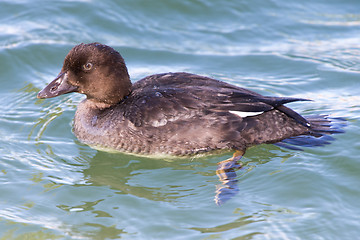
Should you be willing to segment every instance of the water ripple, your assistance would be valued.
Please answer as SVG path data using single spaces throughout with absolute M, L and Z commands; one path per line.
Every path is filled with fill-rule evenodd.
M 216 1 L 196 0 L 152 2 L 143 0 L 129 1 L 54 1 L 49 4 L 39 1 L 9 0 L 0 2 L 0 70 L 1 74 L 0 105 L 0 176 L 2 197 L 0 203 L 2 239 L 114 239 L 118 238 L 133 239 L 208 239 L 212 238 L 235 239 L 307 239 L 330 238 L 347 239 L 358 235 L 357 224 L 359 209 L 357 184 L 360 180 L 358 167 L 360 115 L 358 76 L 360 68 L 359 25 L 359 5 L 354 1 L 332 1 L 318 0 L 305 3 L 297 1 Z M 215 186 L 218 182 L 215 172 L 217 162 L 230 156 L 224 155 L 203 158 L 166 161 L 96 151 L 78 142 L 71 131 L 71 124 L 76 106 L 83 97 L 74 94 L 43 100 L 36 99 L 36 93 L 56 76 L 60 69 L 66 54 L 76 43 L 96 41 L 106 43 L 120 51 L 126 59 L 133 81 L 155 72 L 188 71 L 212 77 L 268 95 L 303 97 L 315 100 L 307 103 L 294 103 L 290 106 L 304 114 L 329 114 L 349 119 L 345 134 L 337 135 L 334 143 L 324 148 L 308 149 L 300 153 L 266 145 L 249 149 L 243 160 L 244 168 L 238 171 L 239 194 L 224 206 L 216 207 L 213 202 Z

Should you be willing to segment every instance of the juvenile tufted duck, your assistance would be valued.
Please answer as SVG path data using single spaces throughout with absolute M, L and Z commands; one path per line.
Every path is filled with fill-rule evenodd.
M 38 93 L 37 98 L 49 98 L 72 92 L 78 92 L 86 95 L 86 99 L 79 104 L 75 116 L 73 130 L 78 139 L 89 145 L 128 153 L 150 155 L 169 155 L 178 156 L 193 155 L 220 150 L 235 151 L 233 158 L 220 163 L 217 172 L 222 181 L 230 180 L 229 172 L 240 166 L 237 162 L 249 147 L 264 143 L 277 143 L 281 145 L 287 144 L 304 146 L 321 145 L 328 143 L 327 135 L 342 131 L 331 126 L 331 121 L 323 116 L 303 117 L 283 104 L 298 101 L 306 101 L 306 99 L 282 97 L 273 97 L 263 96 L 252 91 L 210 78 L 183 72 L 158 74 L 149 76 L 132 84 L 124 60 L 119 53 L 111 47 L 98 43 L 76 45 L 67 55 L 60 73 L 51 83 Z

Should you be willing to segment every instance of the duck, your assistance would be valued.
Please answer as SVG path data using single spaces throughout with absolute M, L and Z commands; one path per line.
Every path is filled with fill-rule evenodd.
M 230 169 L 239 168 L 238 161 L 250 147 L 261 144 L 276 144 L 287 147 L 323 145 L 329 143 L 329 135 L 340 132 L 339 128 L 334 127 L 331 120 L 326 115 L 310 116 L 305 117 L 284 105 L 288 103 L 309 100 L 301 98 L 265 96 L 250 90 L 208 77 L 184 72 L 170 72 L 151 75 L 132 83 L 124 60 L 120 53 L 111 47 L 100 43 L 82 43 L 73 47 L 66 56 L 61 70 L 57 77 L 36 95 L 38 99 L 51 98 L 64 94 L 75 92 L 83 94 L 87 97 L 78 104 L 73 123 L 73 132 L 80 141 L 90 146 L 100 149 L 113 150 L 125 153 L 147 156 L 167 156 L 171 157 L 192 156 L 222 152 L 234 152 L 233 157 L 219 163 L 217 173 L 221 181 L 228 181 Z

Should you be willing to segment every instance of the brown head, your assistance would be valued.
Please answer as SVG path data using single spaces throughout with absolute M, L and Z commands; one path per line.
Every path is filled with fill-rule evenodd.
M 111 105 L 119 103 L 122 99 L 130 93 L 131 89 L 131 83 L 127 69 L 123 58 L 117 51 L 110 47 L 99 43 L 82 44 L 73 47 L 65 58 L 63 66 L 59 75 L 41 91 L 37 95 L 38 98 L 52 98 L 66 93 L 77 92 L 85 94 L 87 98 L 99 103 L 104 103 L 107 105 Z

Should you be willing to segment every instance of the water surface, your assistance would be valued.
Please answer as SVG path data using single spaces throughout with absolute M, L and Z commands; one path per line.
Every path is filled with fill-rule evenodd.
M 0 1 L 0 101 L 0 178 L 1 184 L 0 213 L 0 239 L 254 239 L 353 239 L 359 236 L 360 132 L 360 74 L 360 6 L 356 0 L 273 1 L 207 1 L 203 0 L 165 1 L 44 1 Z M 54 99 L 38 100 L 35 94 L 59 73 L 65 55 L 77 43 L 96 41 L 105 43 L 120 51 L 126 61 L 133 82 L 152 73 L 185 71 L 212 77 L 268 95 L 309 98 L 315 101 L 289 104 L 301 114 L 329 114 L 334 117 L 346 117 L 348 121 L 345 134 L 338 135 L 332 144 L 324 147 L 306 149 L 302 152 L 279 148 L 272 145 L 262 145 L 250 149 L 242 160 L 245 167 L 237 172 L 239 194 L 222 206 L 216 206 L 213 200 L 218 179 L 215 173 L 217 162 L 228 158 L 232 154 L 170 160 L 144 158 L 98 151 L 80 143 L 71 132 L 72 119 L 77 105 L 84 97 L 76 94 L 65 95 Z

